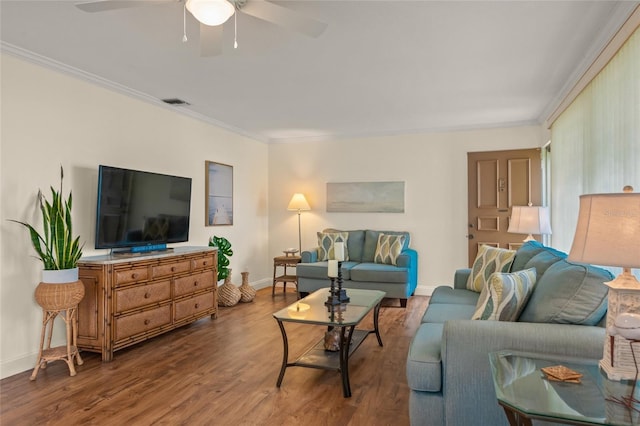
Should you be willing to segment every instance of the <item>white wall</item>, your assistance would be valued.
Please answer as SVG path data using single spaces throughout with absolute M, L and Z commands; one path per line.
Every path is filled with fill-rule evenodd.
M 59 165 L 65 168 L 65 195 L 70 188 L 73 192 L 73 214 L 75 230 L 85 243 L 84 255 L 107 253 L 93 249 L 98 165 L 103 164 L 192 177 L 191 229 L 188 245 L 207 245 L 209 237 L 215 234 L 227 237 L 233 243 L 234 255 L 231 260 L 235 282 L 240 283 L 239 271 L 249 270 L 251 282 L 258 285 L 268 283 L 271 272 L 268 244 L 267 145 L 176 113 L 165 108 L 149 104 L 16 58 L 3 53 L 1 79 L 1 123 L 0 286 L 0 378 L 33 368 L 40 334 L 41 312 L 33 297 L 33 292 L 40 279 L 41 263 L 34 258 L 26 229 L 7 220 L 16 219 L 40 225 L 41 219 L 35 203 L 38 188 L 48 191 L 50 185 L 59 186 Z M 234 226 L 204 227 L 204 196 L 205 160 L 234 165 Z M 54 339 L 60 344 L 63 330 L 60 323 Z
M 315 246 L 315 231 L 328 227 L 408 230 L 412 235 L 412 246 L 419 251 L 419 293 L 426 294 L 437 284 L 450 284 L 454 269 L 466 266 L 467 152 L 537 147 L 547 140 L 538 126 L 334 141 L 318 143 L 266 145 L 158 106 L 154 106 L 2 53 L 1 91 L 0 162 L 1 191 L 0 208 L 0 378 L 34 368 L 42 314 L 32 295 L 40 277 L 41 264 L 35 259 L 25 230 L 7 219 L 41 223 L 35 204 L 36 190 L 58 184 L 58 165 L 65 166 L 65 188 L 74 191 L 74 227 L 85 242 L 85 256 L 106 252 L 93 250 L 97 175 L 97 165 L 104 164 L 193 177 L 190 245 L 205 245 L 212 234 L 228 237 L 233 244 L 232 266 L 237 283 L 241 269 L 250 271 L 250 281 L 256 286 L 270 285 L 273 258 L 285 248 L 297 246 L 297 215 L 285 209 L 294 191 L 306 194 L 313 210 L 302 214 L 303 248 Z M 405 180 L 405 214 L 354 214 L 325 212 L 326 182 L 331 182 Z M 204 160 L 234 165 L 234 226 L 204 227 Z
M 270 213 L 269 220 L 270 252 L 277 253 L 288 247 L 297 247 L 297 213 L 285 210 L 294 192 L 304 192 L 313 210 L 302 213 L 302 250 L 317 246 L 316 232 L 328 227 L 343 229 L 405 230 L 411 232 L 411 245 L 419 254 L 418 294 L 429 294 L 434 286 L 451 283 L 455 269 L 467 266 L 467 152 L 541 147 L 547 139 L 547 133 L 539 126 L 523 127 L 345 140 L 311 143 L 302 145 L 284 144 L 271 145 L 269 151 L 269 193 Z M 405 181 L 405 213 L 326 213 L 326 182 L 360 182 L 365 181 Z

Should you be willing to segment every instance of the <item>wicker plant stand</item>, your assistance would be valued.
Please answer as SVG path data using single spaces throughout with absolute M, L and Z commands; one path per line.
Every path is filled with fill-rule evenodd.
M 77 320 L 78 304 L 84 296 L 84 286 L 81 280 L 71 283 L 55 284 L 40 283 L 36 289 L 35 296 L 36 300 L 43 309 L 43 315 L 41 337 L 37 361 L 30 380 L 35 380 L 39 370 L 46 368 L 47 363 L 59 360 L 66 361 L 70 371 L 70 376 L 76 376 L 74 361 L 79 365 L 84 364 L 77 347 Z M 54 322 L 58 315 L 63 319 L 66 325 L 66 345 L 52 348 L 51 344 Z

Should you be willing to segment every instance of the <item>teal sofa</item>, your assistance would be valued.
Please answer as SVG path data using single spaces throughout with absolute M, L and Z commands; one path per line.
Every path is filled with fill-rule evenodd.
M 603 283 L 614 278 L 610 272 L 593 266 L 568 262 L 565 254 L 535 242 L 527 242 L 517 252 L 510 268 L 512 272 L 532 268 L 536 269 L 537 279 L 532 293 L 516 322 L 471 320 L 480 293 L 465 289 L 470 269 L 456 270 L 453 286 L 440 286 L 434 290 L 420 325 L 412 340 L 407 357 L 406 372 L 410 395 L 410 425 L 448 426 L 489 425 L 494 426 L 509 425 L 503 410 L 497 403 L 489 364 L 488 353 L 500 350 L 542 353 L 560 357 L 573 357 L 595 359 L 602 359 L 605 332 L 604 326 L 607 304 L 607 288 Z
M 340 231 L 332 229 L 327 229 L 321 232 L 345 232 L 349 234 L 346 243 L 349 260 L 342 263 L 343 288 L 350 288 L 380 290 L 386 292 L 386 298 L 398 298 L 402 307 L 406 307 L 407 299 L 414 294 L 417 284 L 418 253 L 409 247 L 410 237 L 409 232 L 365 230 Z M 298 291 L 303 295 L 329 286 L 330 282 L 327 275 L 328 261 L 318 261 L 319 246 L 301 253 L 301 263 L 297 265 L 296 272 L 298 283 Z M 395 265 L 375 262 L 374 258 L 379 234 L 405 236 L 402 249 Z

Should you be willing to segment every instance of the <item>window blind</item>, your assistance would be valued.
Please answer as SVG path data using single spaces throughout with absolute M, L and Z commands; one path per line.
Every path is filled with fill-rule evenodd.
M 591 193 L 621 192 L 624 185 L 632 185 L 635 192 L 640 192 L 640 30 L 636 29 L 608 64 L 585 88 L 551 126 L 551 202 L 553 234 L 552 238 L 553 246 L 565 251 L 571 248 L 579 210 L 579 195 Z

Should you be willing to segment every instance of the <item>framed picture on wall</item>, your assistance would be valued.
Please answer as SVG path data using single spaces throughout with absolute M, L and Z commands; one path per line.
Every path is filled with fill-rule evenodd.
M 205 210 L 205 226 L 214 226 L 233 225 L 233 167 L 229 165 L 209 161 L 205 161 Z

